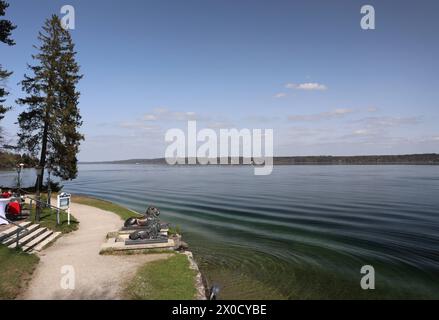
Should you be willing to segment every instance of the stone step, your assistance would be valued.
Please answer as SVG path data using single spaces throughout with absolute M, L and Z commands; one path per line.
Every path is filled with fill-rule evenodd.
M 26 252 L 30 251 L 31 249 L 49 237 L 53 234 L 53 231 L 48 229 L 46 231 L 27 243 L 22 246 L 22 250 Z
M 11 225 L 13 226 L 9 228 L 0 233 L 0 242 L 11 236 L 16 234 L 17 233 L 18 227 L 14 225 Z M 25 228 L 31 225 L 31 222 L 27 221 L 19 223 L 18 223 L 20 226 Z
M 35 229 L 31 232 L 20 238 L 19 241 L 18 245 L 21 247 L 29 242 L 43 233 L 48 229 L 44 227 L 40 227 L 42 228 L 37 228 Z M 16 240 L 9 245 L 7 246 L 10 248 L 15 248 L 16 246 Z
M 37 224 L 32 224 L 28 226 L 25 228 L 27 229 L 20 232 L 19 237 L 20 239 L 26 236 L 31 233 L 35 230 L 39 228 L 39 225 Z M 15 242 L 16 242 L 17 237 L 16 234 L 18 232 L 14 232 L 14 234 L 3 240 L 2 243 L 3 245 L 8 246 Z
M 61 234 L 61 232 L 55 232 L 44 240 L 34 247 L 30 253 L 33 253 L 38 252 L 42 250 L 49 244 L 57 239 Z

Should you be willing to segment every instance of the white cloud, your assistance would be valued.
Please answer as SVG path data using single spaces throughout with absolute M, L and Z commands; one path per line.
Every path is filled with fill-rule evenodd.
M 209 120 L 205 117 L 202 117 L 196 113 L 191 111 L 187 112 L 180 112 L 172 111 L 163 107 L 154 109 L 151 113 L 144 114 L 142 118 L 145 121 L 158 121 L 162 120 L 167 121 L 180 121 L 201 120 Z
M 153 114 L 146 114 L 143 116 L 143 120 L 148 121 L 153 121 L 157 120 L 157 116 Z
M 159 114 L 165 113 L 169 112 L 168 108 L 164 107 L 157 107 L 159 108 L 155 108 L 153 111 L 154 113 Z
M 328 113 L 330 115 L 343 115 L 348 114 L 354 112 L 354 110 L 353 109 L 343 108 L 340 108 L 336 109 Z
M 378 110 L 378 108 L 374 107 L 369 107 L 365 110 L 368 112 L 372 112 L 370 113 L 374 112 L 377 112 Z
M 384 116 L 380 117 L 368 117 L 360 119 L 353 121 L 353 123 L 357 123 L 369 128 L 383 128 L 394 127 L 404 125 L 413 125 L 421 123 L 420 117 L 399 117 Z
M 236 126 L 230 122 L 224 121 L 226 122 L 217 121 L 213 121 L 215 122 L 208 122 L 206 125 L 207 129 L 208 128 L 216 130 L 219 129 L 223 129 L 232 128 Z
M 384 116 L 380 117 L 367 117 L 351 121 L 346 128 L 350 128 L 351 133 L 342 136 L 343 139 L 367 139 L 368 143 L 374 144 L 393 143 L 399 139 L 398 141 L 402 141 L 406 137 L 395 137 L 394 134 L 402 134 L 397 130 L 397 128 L 408 125 L 415 125 L 421 123 L 420 119 L 416 117 L 399 117 Z
M 342 108 L 338 108 L 340 109 L 335 109 L 327 112 L 323 112 L 315 114 L 303 115 L 292 115 L 288 116 L 288 120 L 293 121 L 314 121 L 323 120 L 342 117 L 355 111 L 354 109 Z
M 292 83 L 288 83 L 284 86 L 287 87 L 285 88 L 298 90 L 313 91 L 323 91 L 328 89 L 326 85 L 314 82 L 308 82 L 306 83 L 296 84 Z
M 195 112 L 170 112 L 165 115 L 164 119 L 179 121 L 200 120 L 197 118 L 199 118 Z
M 359 129 L 354 131 L 354 135 L 365 135 L 369 134 L 369 131 L 365 129 Z
M 160 127 L 156 125 L 150 125 L 145 123 L 145 121 L 122 121 L 124 122 L 120 122 L 119 125 L 121 128 L 130 129 L 139 129 L 149 131 L 156 130 L 160 129 Z
M 287 96 L 287 94 L 282 92 L 280 93 L 278 93 L 274 95 L 274 98 L 282 98 Z
M 255 123 L 264 124 L 272 122 L 279 120 L 278 117 L 274 116 L 260 115 L 251 115 L 244 117 L 245 122 L 246 121 L 249 121 Z

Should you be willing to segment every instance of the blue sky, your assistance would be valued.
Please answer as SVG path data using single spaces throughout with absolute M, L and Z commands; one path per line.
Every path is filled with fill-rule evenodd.
M 14 123 L 21 107 L 15 105 L 14 100 L 22 95 L 18 84 L 26 70 L 26 63 L 30 63 L 37 34 L 46 19 L 66 4 L 74 5 L 76 12 L 76 28 L 71 32 L 75 42 L 82 73 L 80 108 L 84 119 L 83 131 L 86 137 L 79 158 L 83 161 L 163 157 L 165 148 L 164 135 L 166 129 L 174 127 L 185 128 L 187 119 L 197 119 L 199 128 L 274 128 L 275 155 L 340 155 L 439 152 L 439 78 L 438 1 L 260 1 L 256 0 L 112 1 L 85 1 L 13 0 L 6 16 L 19 26 L 12 35 L 18 45 L 12 47 L 0 46 L 1 64 L 14 72 L 7 84 L 11 92 L 8 101 L 14 108 L 2 122 L 8 140 L 13 141 L 17 129 Z M 360 7 L 365 4 L 374 5 L 376 13 L 376 30 L 360 29 Z

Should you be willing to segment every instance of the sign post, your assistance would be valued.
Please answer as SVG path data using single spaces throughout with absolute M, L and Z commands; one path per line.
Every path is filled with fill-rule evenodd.
M 70 210 L 71 194 L 70 194 L 63 192 L 57 196 L 57 207 L 63 210 L 65 210 L 67 211 L 68 219 L 68 225 L 70 225 Z M 59 221 L 59 210 L 57 210 L 57 216 L 58 214 L 57 221 Z

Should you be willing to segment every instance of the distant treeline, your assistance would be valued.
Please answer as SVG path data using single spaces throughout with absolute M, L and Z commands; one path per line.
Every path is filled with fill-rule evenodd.
M 326 164 L 359 165 L 400 164 L 439 164 L 439 154 L 412 154 L 410 155 L 380 155 L 358 156 L 311 156 L 289 157 L 276 157 L 274 160 L 274 164 L 281 165 L 314 164 Z
M 379 155 L 357 156 L 300 156 L 278 157 L 274 157 L 273 162 L 276 165 L 374 165 L 397 164 L 428 165 L 439 164 L 439 154 L 411 154 L 409 155 Z M 93 162 L 81 162 L 84 164 L 168 164 L 164 158 L 159 158 L 157 159 L 135 159 L 115 161 Z M 239 164 L 244 164 L 244 159 L 240 158 Z M 218 163 L 220 162 L 218 158 Z
M 28 167 L 34 167 L 38 164 L 38 160 L 37 159 L 26 154 L 21 155 L 10 152 L 2 151 L 0 151 L 0 170 L 14 169 L 16 168 L 18 164 L 23 163 L 25 168 Z

